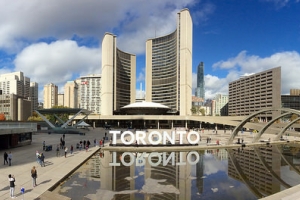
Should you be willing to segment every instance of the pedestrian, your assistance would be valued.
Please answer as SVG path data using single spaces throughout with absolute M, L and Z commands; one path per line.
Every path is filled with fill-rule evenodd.
M 64 150 L 65 157 L 65 159 L 68 151 L 68 148 L 66 146 Z
M 8 165 L 8 156 L 7 152 L 4 152 L 4 166 L 6 162 Z
M 56 152 L 56 156 L 59 157 L 60 155 L 60 149 L 59 145 L 57 145 Z
M 15 198 L 14 194 L 15 186 L 15 179 L 14 175 L 9 174 L 8 177 L 9 182 L 10 186 L 10 196 L 11 198 Z
M 99 140 L 99 146 L 102 147 L 102 140 L 103 139 Z
M 89 146 L 87 143 L 85 147 L 86 151 L 87 152 L 88 152 Z
M 43 143 L 43 150 L 46 150 L 46 147 L 45 149 L 46 145 L 44 140 Z
M 38 151 L 36 151 L 36 159 L 38 160 L 36 160 L 39 165 L 40 163 L 40 158 L 39 160 L 40 155 Z
M 37 171 L 34 165 L 33 168 L 31 170 L 31 175 L 33 183 L 33 187 L 37 186 L 36 182 L 37 176 Z
M 63 141 L 65 141 L 65 134 L 63 134 Z
M 9 163 L 8 161 L 9 166 L 11 166 L 12 158 L 12 153 L 10 151 L 8 155 L 8 159 Z
M 40 156 L 40 163 L 41 167 L 45 167 L 45 163 L 44 162 L 45 157 L 43 153 L 41 153 Z
M 71 145 L 70 150 L 71 155 L 73 152 L 73 145 Z
M 94 146 L 96 146 L 96 139 L 94 139 Z

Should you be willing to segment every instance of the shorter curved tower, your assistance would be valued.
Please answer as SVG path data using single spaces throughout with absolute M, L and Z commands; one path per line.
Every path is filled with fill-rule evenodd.
M 136 56 L 132 54 L 119 50 L 116 46 L 116 36 L 110 33 L 106 33 L 103 39 L 102 44 L 102 64 L 101 95 L 101 115 L 112 115 L 120 112 L 120 108 L 135 102 L 135 94 L 136 90 L 135 86 L 136 82 Z

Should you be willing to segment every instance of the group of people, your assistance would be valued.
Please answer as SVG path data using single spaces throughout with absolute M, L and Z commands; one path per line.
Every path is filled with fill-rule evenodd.
M 10 196 L 11 198 L 15 198 L 14 192 L 15 190 L 15 183 L 16 179 L 15 179 L 14 175 L 10 174 L 9 173 L 8 178 L 10 190 Z M 32 179 L 33 187 L 36 187 L 37 186 L 36 182 L 37 176 L 37 171 L 34 165 L 31 170 L 31 175 Z
M 10 166 L 11 166 L 12 158 L 12 154 L 13 153 L 9 152 L 10 153 L 4 152 L 4 165 L 7 164 Z

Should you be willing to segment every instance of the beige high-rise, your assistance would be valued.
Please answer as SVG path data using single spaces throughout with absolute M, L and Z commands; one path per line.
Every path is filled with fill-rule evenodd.
M 192 95 L 192 42 L 193 38 L 192 31 L 192 20 L 188 9 L 183 9 L 178 13 L 177 24 L 177 29 L 171 34 L 156 38 L 150 39 L 146 42 L 146 101 L 158 103 L 168 106 L 175 112 L 179 112 L 179 115 L 185 116 L 186 115 L 191 115 Z
M 110 33 L 106 33 L 102 41 L 102 64 L 101 95 L 101 115 L 112 115 L 118 113 L 122 107 L 135 102 L 136 84 L 136 56 L 122 51 L 117 48 L 116 41 L 116 36 Z
M 44 108 L 52 108 L 54 106 L 58 105 L 58 88 L 55 84 L 51 83 L 44 86 Z
M 78 104 L 78 84 L 74 81 L 69 81 L 65 84 L 64 89 L 64 103 L 63 105 L 70 108 L 77 108 Z

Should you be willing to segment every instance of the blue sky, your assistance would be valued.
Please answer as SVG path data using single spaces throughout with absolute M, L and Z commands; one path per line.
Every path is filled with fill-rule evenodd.
M 288 94 L 291 88 L 300 88 L 300 80 L 298 76 L 300 72 L 300 0 L 154 0 L 150 1 L 142 0 L 108 0 L 53 0 L 49 1 L 31 0 L 26 1 L 20 0 L 0 0 L 0 73 L 21 71 L 33 81 L 38 82 L 40 86 L 40 98 L 41 102 L 43 85 L 51 82 L 59 86 L 59 90 L 63 93 L 63 86 L 67 81 L 75 79 L 82 75 L 101 73 L 101 42 L 105 32 L 111 32 L 117 36 L 117 45 L 120 49 L 137 55 L 137 90 L 141 82 L 145 88 L 145 55 L 145 43 L 147 39 L 168 34 L 174 31 L 176 27 L 176 14 L 183 8 L 189 8 L 193 21 L 193 90 L 196 86 L 196 71 L 198 63 L 204 61 L 205 86 L 207 98 L 212 98 L 218 93 L 227 94 L 229 82 L 236 80 L 242 75 L 258 72 L 279 66 L 281 66 L 282 78 L 281 82 L 282 86 L 281 93 Z

